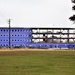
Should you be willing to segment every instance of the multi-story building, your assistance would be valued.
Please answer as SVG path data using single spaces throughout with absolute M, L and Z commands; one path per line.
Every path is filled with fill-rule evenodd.
M 3 48 L 13 48 L 17 47 L 26 48 L 62 48 L 75 47 L 75 32 L 74 34 L 75 28 L 0 28 L 0 47 Z

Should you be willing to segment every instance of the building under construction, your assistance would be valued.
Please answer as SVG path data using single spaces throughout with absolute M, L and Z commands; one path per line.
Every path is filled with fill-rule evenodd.
M 1 27 L 0 30 L 0 48 L 75 48 L 75 28 L 9 28 Z

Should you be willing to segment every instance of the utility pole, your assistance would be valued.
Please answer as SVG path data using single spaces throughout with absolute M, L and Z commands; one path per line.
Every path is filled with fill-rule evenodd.
M 9 48 L 11 48 L 10 41 L 10 35 L 11 37 L 10 32 L 11 25 L 10 27 L 11 19 L 8 20 L 9 28 Z

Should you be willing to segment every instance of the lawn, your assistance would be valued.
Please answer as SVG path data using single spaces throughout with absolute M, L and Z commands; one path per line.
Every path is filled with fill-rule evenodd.
M 75 75 L 75 51 L 2 51 L 4 52 L 0 51 L 0 75 Z

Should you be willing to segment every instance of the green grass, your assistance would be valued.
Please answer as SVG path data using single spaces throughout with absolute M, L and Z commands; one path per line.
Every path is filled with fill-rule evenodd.
M 75 51 L 47 51 L 49 52 L 45 51 L 14 51 L 16 52 L 12 51 L 14 52 L 10 51 L 12 52 L 0 52 L 0 75 L 75 75 Z

